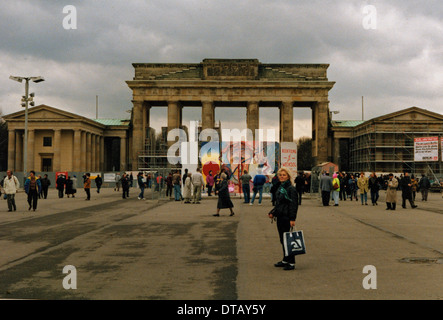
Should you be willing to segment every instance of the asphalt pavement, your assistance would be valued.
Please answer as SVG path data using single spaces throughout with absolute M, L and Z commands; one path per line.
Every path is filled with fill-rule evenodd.
M 265 197 L 261 205 L 247 205 L 237 196 L 232 197 L 235 215 L 229 217 L 229 210 L 223 209 L 220 217 L 215 217 L 217 198 L 204 196 L 200 204 L 189 204 L 168 199 L 153 199 L 149 189 L 146 193 L 146 200 L 137 199 L 138 188 L 131 188 L 129 199 L 122 199 L 121 193 L 108 188 L 97 194 L 93 188 L 91 201 L 85 201 L 84 191 L 80 189 L 76 198 L 58 198 L 55 190 L 50 190 L 48 199 L 39 199 L 37 211 L 29 211 L 23 191 L 16 195 L 17 212 L 7 212 L 6 201 L 0 200 L 0 298 L 7 299 L 175 300 L 350 300 L 443 300 L 443 200 L 440 194 L 431 193 L 427 202 L 421 201 L 421 195 L 416 196 L 418 208 L 402 208 L 400 204 L 395 211 L 385 210 L 383 190 L 378 205 L 363 205 L 358 201 L 340 201 L 339 206 L 323 207 L 318 195 L 304 195 L 297 217 L 296 229 L 304 231 L 307 253 L 296 257 L 296 270 L 286 271 L 273 265 L 283 257 L 276 226 L 267 216 L 272 207 L 269 197 Z

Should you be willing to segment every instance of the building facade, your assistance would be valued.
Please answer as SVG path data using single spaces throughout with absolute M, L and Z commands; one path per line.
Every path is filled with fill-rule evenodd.
M 443 115 L 416 107 L 411 107 L 403 110 L 377 117 L 367 121 L 331 121 L 333 141 L 334 162 L 340 165 L 340 169 L 344 171 L 361 172 L 389 172 L 400 173 L 405 171 L 439 175 L 443 174 L 442 167 L 442 147 L 440 142 L 443 135 Z M 439 154 L 438 161 L 414 161 L 414 139 L 424 137 L 438 137 L 439 145 Z
M 82 172 L 100 172 L 110 170 L 127 170 L 128 141 L 128 135 L 129 121 L 115 120 L 93 120 L 45 105 L 41 105 L 28 109 L 28 142 L 26 171 L 33 170 L 37 172 L 55 172 L 59 171 Z M 24 145 L 25 111 L 20 111 L 3 117 L 8 126 L 8 169 L 15 171 L 24 171 Z M 118 150 L 118 155 L 115 155 L 115 150 Z
M 255 130 L 259 128 L 259 107 L 278 107 L 280 116 L 280 142 L 293 142 L 293 107 L 308 107 L 312 109 L 312 133 L 313 141 L 312 154 L 318 164 L 329 160 L 331 152 L 328 136 L 329 103 L 328 94 L 335 83 L 328 80 L 327 75 L 328 64 L 262 64 L 256 59 L 205 59 L 200 63 L 193 64 L 165 63 L 134 63 L 135 76 L 127 84 L 133 93 L 133 105 L 131 139 L 131 169 L 136 170 L 141 158 L 146 157 L 147 144 L 150 140 L 150 109 L 157 107 L 167 107 L 167 124 L 168 132 L 173 129 L 182 127 L 182 108 L 188 106 L 201 106 L 201 121 L 202 129 L 215 128 L 215 108 L 232 107 L 245 108 L 247 128 L 251 130 L 254 138 Z

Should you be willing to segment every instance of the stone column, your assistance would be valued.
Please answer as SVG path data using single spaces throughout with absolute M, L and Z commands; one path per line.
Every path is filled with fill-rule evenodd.
M 92 161 L 91 146 L 91 138 L 92 134 L 89 132 L 87 132 L 86 135 L 86 172 L 90 172 L 91 170 Z
M 76 129 L 75 131 L 74 129 L 73 146 L 74 146 L 73 153 L 73 171 L 78 172 L 81 170 L 81 156 L 82 154 L 81 149 L 82 137 L 82 133 L 80 130 Z
M 144 105 L 143 101 L 133 101 L 133 113 L 132 118 L 133 116 L 132 122 L 133 126 L 132 131 L 132 155 L 130 155 L 132 158 L 132 169 L 137 171 L 137 160 L 139 152 L 144 151 L 144 140 L 145 134 L 143 131 L 143 105 Z
M 103 171 L 105 170 L 104 161 L 104 157 L 105 153 L 104 148 L 105 148 L 104 143 L 104 137 L 102 136 L 100 136 L 100 154 L 99 167 L 99 171 Z
M 173 129 L 178 129 L 181 125 L 181 114 L 180 105 L 178 101 L 168 101 L 168 133 Z M 167 141 L 168 146 L 172 145 L 175 141 Z
M 100 142 L 100 136 L 98 135 L 96 135 L 95 143 L 96 145 L 96 150 L 95 165 L 95 169 L 96 171 L 100 171 L 99 166 L 100 168 L 100 156 L 101 152 L 100 147 L 101 147 Z
M 283 142 L 292 142 L 294 141 L 293 134 L 293 102 L 291 101 L 284 101 L 281 103 L 280 110 L 280 141 Z
M 94 172 L 96 171 L 95 165 L 96 163 L 96 136 L 95 134 L 91 134 L 91 163 L 90 170 Z
M 125 137 L 121 137 L 120 140 L 120 171 L 122 171 L 122 172 L 126 170 L 126 143 L 127 139 Z M 135 163 L 133 158 L 133 166 L 134 168 L 137 167 L 138 161 L 138 157 L 135 157 Z
M 8 130 L 8 165 L 7 163 L 8 170 L 10 170 L 14 172 L 16 169 L 15 157 L 16 151 L 16 135 L 15 130 Z
M 253 139 L 251 140 L 255 141 L 255 130 L 260 128 L 259 127 L 259 103 L 256 101 L 251 101 L 247 103 L 247 128 L 251 130 L 252 134 L 252 137 L 248 137 L 248 140 Z
M 214 108 L 213 103 L 212 101 L 202 101 L 202 130 L 207 129 L 213 129 L 215 126 L 215 112 Z
M 329 109 L 329 101 L 324 102 L 317 102 L 315 109 L 316 126 L 315 139 L 312 143 L 316 145 L 316 156 L 314 155 L 315 161 L 316 159 L 316 164 L 322 163 L 328 161 L 328 131 Z
M 87 135 L 85 131 L 81 131 L 81 144 L 80 163 L 80 167 L 79 171 L 82 171 L 82 173 L 85 173 L 87 169 L 86 170 L 87 164 L 87 144 L 86 140 L 87 141 L 86 137 Z
M 61 171 L 61 131 L 60 129 L 56 129 L 55 131 L 54 129 L 54 138 L 53 151 L 54 155 L 53 162 L 53 168 L 54 172 Z
M 22 171 L 23 169 L 23 134 L 21 131 L 17 130 L 16 129 L 16 134 L 15 141 L 16 145 L 15 150 L 16 155 L 15 156 L 15 170 L 18 171 Z

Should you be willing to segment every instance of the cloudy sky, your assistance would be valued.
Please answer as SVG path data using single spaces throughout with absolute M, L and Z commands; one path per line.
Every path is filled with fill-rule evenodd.
M 336 83 L 329 96 L 331 110 L 341 111 L 333 118 L 338 120 L 362 119 L 361 102 L 364 95 L 364 118 L 367 119 L 413 106 L 424 108 L 438 113 L 443 113 L 443 2 L 439 0 L 414 1 L 410 0 L 375 1 L 349 0 L 320 1 L 310 0 L 105 0 L 83 1 L 16 0 L 2 1 L 0 15 L 0 112 L 7 114 L 21 110 L 20 101 L 25 85 L 10 80 L 8 76 L 43 76 L 47 81 L 31 85 L 31 91 L 36 93 L 35 104 L 46 104 L 91 118 L 95 117 L 96 96 L 99 96 L 99 118 L 126 118 L 131 107 L 131 91 L 124 81 L 133 79 L 133 62 L 162 62 L 199 63 L 205 58 L 255 58 L 264 63 L 329 63 L 328 78 Z M 295 110 L 294 120 L 296 136 L 310 135 L 310 109 Z M 216 110 L 216 119 L 232 126 L 246 121 L 245 110 Z M 260 126 L 267 128 L 278 124 L 278 114 L 271 109 L 260 113 Z M 76 7 L 77 29 L 65 30 L 63 23 L 72 12 L 63 13 L 63 8 L 69 5 Z M 199 110 L 187 107 L 184 111 L 184 122 L 199 117 Z M 166 109 L 158 109 L 152 114 L 161 122 L 166 116 Z

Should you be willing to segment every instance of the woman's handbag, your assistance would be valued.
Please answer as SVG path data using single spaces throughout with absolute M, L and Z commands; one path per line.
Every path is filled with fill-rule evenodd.
M 304 238 L 303 231 L 293 231 L 292 226 L 290 232 L 287 232 L 283 233 L 283 237 L 285 256 L 293 256 L 303 254 L 307 253 L 306 252 L 306 250 Z

